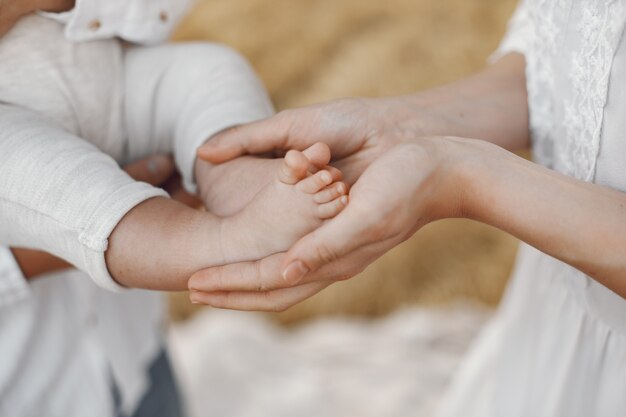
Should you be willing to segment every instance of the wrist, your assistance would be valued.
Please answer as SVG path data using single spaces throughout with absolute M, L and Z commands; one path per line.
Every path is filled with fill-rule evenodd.
M 443 139 L 450 149 L 449 167 L 451 183 L 450 187 L 454 187 L 457 198 L 456 216 L 478 221 L 488 223 L 489 211 L 494 209 L 492 190 L 495 179 L 504 177 L 506 173 L 504 166 L 510 155 L 507 151 L 491 143 L 481 140 L 451 137 Z
M 450 134 L 450 118 L 448 112 L 443 109 L 442 102 L 446 100 L 436 90 L 434 91 L 427 91 L 398 97 L 394 99 L 395 114 L 394 123 L 404 131 L 409 132 L 413 137 L 426 136 L 438 136 Z
M 109 246 L 105 254 L 106 263 L 112 277 L 120 284 L 129 287 L 164 290 L 185 290 L 187 278 L 197 270 L 211 266 L 219 265 L 221 261 L 220 249 L 217 244 L 219 230 L 216 219 L 208 213 L 194 210 L 172 200 L 164 198 L 152 198 L 141 203 L 124 216 L 115 228 L 109 238 Z
M 490 152 L 489 148 L 494 146 L 483 141 L 456 137 L 444 137 L 433 136 L 413 139 L 412 143 L 428 153 L 427 160 L 432 166 L 427 183 L 430 185 L 428 190 L 417 190 L 418 198 L 423 198 L 424 194 L 429 196 L 430 206 L 425 212 L 429 214 L 429 221 L 433 221 L 448 218 L 474 218 L 477 212 L 477 208 L 489 168 L 485 168 L 489 159 L 486 154 Z

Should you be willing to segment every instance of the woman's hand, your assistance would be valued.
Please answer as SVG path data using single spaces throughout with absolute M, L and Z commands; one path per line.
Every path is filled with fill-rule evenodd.
M 222 132 L 198 150 L 198 156 L 209 162 L 219 164 L 245 154 L 259 154 L 275 152 L 284 152 L 290 149 L 304 150 L 318 141 L 330 146 L 334 165 L 343 171 L 346 182 L 353 184 L 372 162 L 390 148 L 405 141 L 425 136 L 452 136 L 481 138 L 510 150 L 516 150 L 527 147 L 529 142 L 527 104 L 527 97 L 525 85 L 525 60 L 522 55 L 514 53 L 505 56 L 496 63 L 477 74 L 449 85 L 410 95 L 396 97 L 372 99 L 344 99 L 281 112 L 271 118 Z
M 175 168 L 173 160 L 169 156 L 163 155 L 156 155 L 138 161 L 128 165 L 124 169 L 132 178 L 138 181 L 146 182 L 155 186 L 162 186 L 174 199 L 193 207 L 198 207 L 201 203 L 194 197 L 186 193 L 181 184 L 180 178 L 175 173 Z M 71 268 L 70 264 L 52 255 L 45 252 L 33 250 L 17 248 L 11 248 L 14 256 L 24 275 L 27 279 L 32 279 L 44 274 Z
M 236 127 L 221 133 L 199 149 L 198 154 L 200 158 L 212 163 L 222 163 L 246 154 L 261 154 L 269 152 L 281 153 L 291 149 L 303 150 L 318 142 L 324 142 L 330 147 L 334 165 L 343 171 L 347 183 L 354 183 L 368 165 L 387 150 L 406 139 L 419 136 L 422 132 L 416 122 L 405 117 L 408 108 L 401 97 L 388 99 L 344 99 L 303 108 L 284 111 L 268 119 L 242 126 Z
M 196 273 L 189 282 L 193 301 L 224 308 L 251 310 L 282 310 L 319 291 L 334 281 L 351 277 L 389 249 L 404 240 L 429 221 L 449 217 L 463 217 L 482 222 L 507 232 L 543 252 L 581 271 L 626 299 L 626 210 L 626 193 L 572 178 L 533 163 L 484 141 L 448 137 L 424 139 L 396 146 L 371 164 L 351 190 L 349 204 L 340 215 L 300 241 L 288 252 L 254 263 L 224 266 Z
M 347 279 L 358 273 L 390 249 L 407 239 L 425 224 L 440 218 L 457 216 L 461 209 L 463 186 L 454 169 L 454 152 L 448 150 L 448 138 L 426 138 L 396 145 L 381 156 L 368 167 L 350 191 L 350 202 L 341 214 L 298 242 L 287 254 L 281 254 L 259 261 L 219 267 L 201 271 L 193 275 L 189 282 L 192 302 L 208 304 L 216 307 L 249 310 L 283 310 L 321 290 L 335 281 Z

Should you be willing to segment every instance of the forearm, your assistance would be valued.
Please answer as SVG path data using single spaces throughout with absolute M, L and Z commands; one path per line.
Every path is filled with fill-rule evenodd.
M 512 151 L 529 147 L 528 110 L 525 71 L 525 59 L 521 54 L 508 54 L 494 64 L 477 74 L 447 85 L 400 98 L 404 110 L 397 111 L 398 124 L 413 125 L 415 131 L 424 136 L 454 136 L 480 138 Z
M 467 217 L 495 226 L 515 236 L 540 250 L 577 268 L 626 298 L 626 200 L 626 194 L 615 190 L 573 179 L 523 159 L 494 146 L 476 141 L 471 141 L 462 145 L 468 149 L 459 165 L 462 169 L 463 211 Z
M 142 203 L 131 210 L 116 226 L 109 239 L 109 245 L 105 255 L 107 267 L 115 280 L 120 284 L 127 287 L 174 291 L 187 289 L 187 279 L 196 271 L 207 267 L 220 265 L 224 262 L 221 251 L 220 220 L 211 214 L 189 208 L 178 202 L 164 198 L 153 198 Z

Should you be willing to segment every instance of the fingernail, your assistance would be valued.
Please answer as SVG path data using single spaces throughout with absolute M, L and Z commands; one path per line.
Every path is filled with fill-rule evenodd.
M 300 261 L 294 261 L 286 267 L 283 273 L 283 277 L 286 281 L 290 283 L 295 284 L 302 280 L 306 274 L 310 271 L 309 268 Z

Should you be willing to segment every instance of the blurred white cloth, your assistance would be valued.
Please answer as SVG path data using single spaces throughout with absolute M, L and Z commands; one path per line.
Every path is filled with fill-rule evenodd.
M 499 310 L 464 362 L 438 416 L 443 417 L 609 417 L 626 415 L 626 300 L 574 268 L 526 245 L 522 245 L 512 280 Z M 535 160 L 561 173 L 626 192 L 626 40 L 624 34 L 626 23 L 626 1 L 523 0 L 511 23 L 509 31 L 496 56 L 515 51 L 525 54 L 531 130 Z M 608 247 L 605 249 L 626 255 L 625 248 Z
M 124 46 L 118 38 L 76 43 L 66 41 L 62 24 L 34 14 L 22 19 L 0 42 L 0 245 L 45 250 L 74 264 L 85 272 L 70 270 L 26 282 L 7 247 L 0 250 L 0 416 L 108 417 L 114 414 L 111 387 L 117 385 L 124 413 L 131 414 L 148 387 L 148 369 L 163 347 L 163 295 L 156 292 L 123 289 L 110 277 L 104 258 L 110 232 L 128 211 L 147 198 L 166 195 L 165 191 L 131 179 L 119 166 L 154 153 L 173 153 L 189 190 L 194 186 L 193 169 L 197 147 L 220 130 L 269 116 L 274 112 L 263 87 L 244 58 L 224 46 L 207 43 L 178 43 L 150 47 Z
M 187 397 L 191 417 L 347 417 L 382 417 L 430 416 L 453 372 L 470 342 L 492 311 L 472 304 L 447 309 L 407 309 L 378 320 L 339 318 L 316 321 L 291 330 L 277 326 L 262 315 L 214 310 L 205 310 L 188 322 L 172 326 L 170 334 L 170 344 L 173 362 Z

